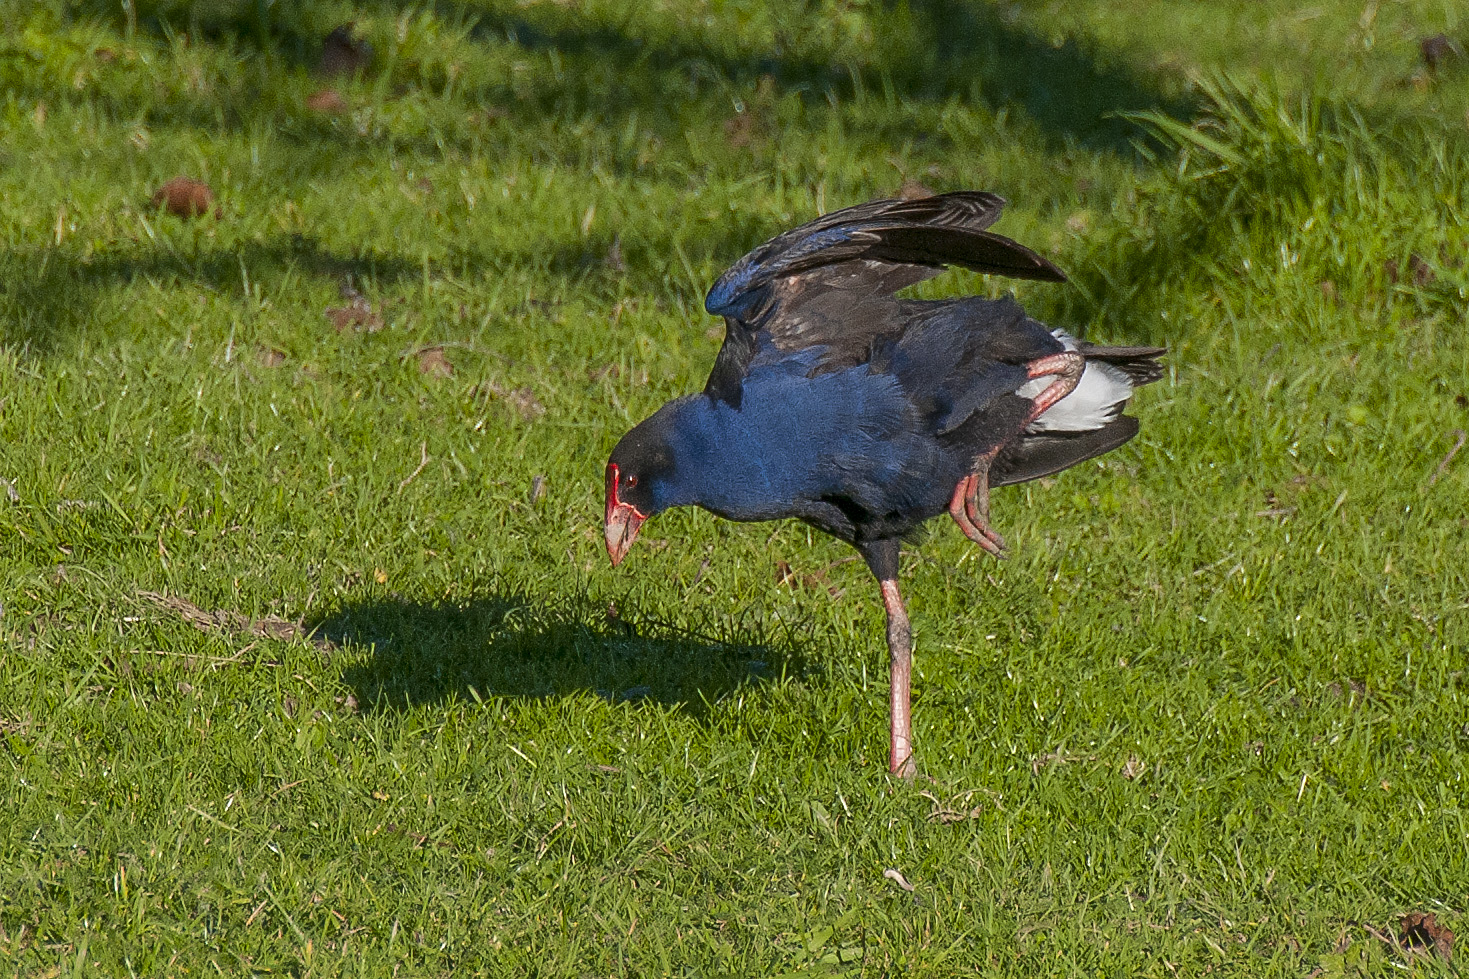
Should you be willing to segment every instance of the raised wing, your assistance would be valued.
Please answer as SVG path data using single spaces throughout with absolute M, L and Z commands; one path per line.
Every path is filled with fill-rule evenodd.
M 824 347 L 821 369 L 862 362 L 876 337 L 901 331 L 903 321 L 895 292 L 939 274 L 947 264 L 1017 278 L 1064 282 L 1065 275 L 1045 258 L 1012 240 L 985 230 L 997 220 L 1006 201 L 987 192 L 956 192 L 913 200 L 879 200 L 836 211 L 778 236 L 747 254 L 718 279 L 706 297 L 706 310 L 726 318 L 726 338 L 705 389 L 708 396 L 739 406 L 743 377 L 763 348 L 779 357 L 817 346 Z

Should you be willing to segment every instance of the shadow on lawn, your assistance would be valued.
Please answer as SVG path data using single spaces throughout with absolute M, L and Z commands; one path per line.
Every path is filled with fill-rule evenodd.
M 385 18 L 402 19 L 428 8 L 444 23 L 466 25 L 469 36 L 486 45 L 508 45 L 526 53 L 554 53 L 565 68 L 527 94 L 499 80 L 478 91 L 459 89 L 477 103 L 498 106 L 518 122 L 591 115 L 613 130 L 633 119 L 667 137 L 683 137 L 683 110 L 693 101 L 729 106 L 731 93 L 770 79 L 779 93 L 797 93 L 818 107 L 831 95 L 847 101 L 862 92 L 907 103 L 943 104 L 954 98 L 979 100 L 994 109 L 1019 109 L 1036 123 L 1055 152 L 1074 146 L 1129 155 L 1137 130 L 1114 113 L 1150 109 L 1183 118 L 1191 114 L 1192 103 L 1168 93 L 1162 77 L 1109 56 L 1089 39 L 1043 37 L 994 4 L 947 0 L 920 0 L 867 7 L 867 40 L 854 47 L 810 30 L 814 18 L 793 13 L 777 21 L 773 39 L 759 46 L 730 38 L 730 22 L 648 18 L 639 32 L 624 15 L 540 5 L 531 8 L 474 0 L 405 3 L 401 0 L 364 0 L 359 7 Z M 305 6 L 228 0 L 209 6 L 165 0 L 137 4 L 140 29 L 162 40 L 183 33 L 238 50 L 267 50 L 292 70 L 312 66 L 322 48 L 322 17 Z M 379 50 L 374 68 L 389 66 L 394 83 L 440 91 L 450 82 L 443 66 Z M 223 113 L 228 125 L 243 127 L 269 104 L 253 98 Z M 897 144 L 936 139 L 899 119 L 883 137 Z M 218 126 L 218 108 L 199 104 L 178 118 Z M 84 0 L 82 10 L 118 22 L 116 4 Z M 333 138 L 351 140 L 351 133 L 342 129 Z
M 421 282 L 425 267 L 422 259 L 367 251 L 348 255 L 325 247 L 310 237 L 296 234 L 191 252 L 173 248 L 83 257 L 68 249 L 40 248 L 0 252 L 0 344 L 11 344 L 35 354 L 50 354 L 99 325 L 99 304 L 109 301 L 113 289 L 137 282 L 150 282 L 165 288 L 185 283 L 232 298 L 242 298 L 246 280 L 271 296 L 290 279 L 314 279 L 334 287 L 349 283 L 365 291 L 394 289 L 404 283 Z M 447 256 L 431 263 L 434 272 L 480 277 L 509 268 L 533 268 L 565 284 L 574 283 L 608 297 L 617 292 L 619 279 L 641 289 L 662 289 L 667 272 L 658 259 L 673 247 L 663 242 L 631 242 L 623 251 L 625 269 L 611 270 L 605 261 L 615 233 L 609 232 L 588 238 L 556 242 L 538 238 L 514 250 L 487 252 L 474 247 L 453 247 Z M 719 239 L 684 239 L 684 252 L 701 258 L 719 248 Z M 317 325 L 328 328 L 324 318 Z
M 106 301 L 111 288 L 141 280 L 166 285 L 185 280 L 230 296 L 242 293 L 244 276 L 270 290 L 293 274 L 320 277 L 335 282 L 391 282 L 422 276 L 422 265 L 402 258 L 369 254 L 350 256 L 330 251 L 308 237 L 299 235 L 194 253 L 157 249 L 139 253 L 82 258 L 68 250 L 46 248 L 0 252 L 0 342 L 17 345 L 37 353 L 49 353 L 74 334 L 95 323 L 98 303 Z
M 612 702 L 651 700 L 698 715 L 737 689 L 786 675 L 804 675 L 806 663 L 796 644 L 788 640 L 751 639 L 748 631 L 727 640 L 618 616 L 585 600 L 552 605 L 514 596 L 492 595 L 457 604 L 386 598 L 353 603 L 312 624 L 326 639 L 368 649 L 365 659 L 345 670 L 342 678 L 364 709 L 399 710 L 418 704 L 497 697 L 547 699 L 589 692 Z

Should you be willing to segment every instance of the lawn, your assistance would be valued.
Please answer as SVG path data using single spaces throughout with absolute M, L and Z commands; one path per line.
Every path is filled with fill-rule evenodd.
M 1409 912 L 1469 933 L 1469 448 L 1469 61 L 1445 47 L 1430 68 L 1419 44 L 1439 32 L 1469 45 L 1469 15 L 1449 0 L 1192 3 L 688 0 L 302 3 L 0 2 L 0 745 L 0 973 L 28 976 L 915 976 L 1450 975 L 1459 964 L 1401 935 Z M 919 288 L 927 296 L 1014 291 L 1034 315 L 1101 341 L 1168 345 L 1168 376 L 1135 399 L 1143 433 L 1125 448 L 1054 478 L 996 492 L 993 515 L 1014 556 L 996 563 L 942 520 L 902 561 L 915 639 L 916 784 L 886 776 L 886 654 L 876 585 L 850 550 L 795 523 L 735 525 L 689 510 L 658 516 L 615 572 L 602 545 L 602 464 L 619 435 L 668 398 L 701 387 L 723 333 L 701 298 L 720 270 L 770 235 L 825 211 L 899 190 L 996 190 L 1012 202 L 997 230 L 1042 250 L 1073 276 L 1060 287 L 951 273 Z M 355 76 L 321 75 L 322 39 L 347 20 L 373 50 Z M 149 204 L 161 184 L 181 174 L 210 185 L 207 214 L 180 218 Z

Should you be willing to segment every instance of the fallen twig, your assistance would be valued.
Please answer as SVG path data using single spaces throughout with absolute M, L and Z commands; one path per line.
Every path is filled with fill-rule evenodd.
M 149 591 L 138 591 L 136 596 L 161 609 L 174 613 L 202 632 L 222 632 L 285 641 L 306 640 L 323 652 L 330 652 L 334 647 L 330 641 L 320 636 L 302 620 L 288 620 L 271 614 L 259 619 L 252 619 L 240 613 L 224 609 L 207 611 L 182 598 Z M 221 663 L 241 657 L 253 647 L 252 643 Z M 213 659 L 195 654 L 193 659 Z
M 421 444 L 421 459 L 419 464 L 415 470 L 399 484 L 398 491 L 400 492 L 419 475 L 426 466 L 429 459 L 426 450 L 426 441 Z
M 1428 486 L 1432 487 L 1443 475 L 1449 465 L 1466 442 L 1466 432 L 1461 429 L 1456 429 L 1452 432 L 1456 437 L 1456 442 L 1439 464 L 1435 472 L 1429 481 Z

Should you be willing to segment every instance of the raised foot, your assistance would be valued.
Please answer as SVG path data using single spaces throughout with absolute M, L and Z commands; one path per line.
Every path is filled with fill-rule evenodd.
M 949 505 L 949 513 L 966 537 L 994 556 L 1003 559 L 1007 557 L 1005 540 L 988 525 L 988 487 L 987 474 L 971 474 L 957 484 Z

